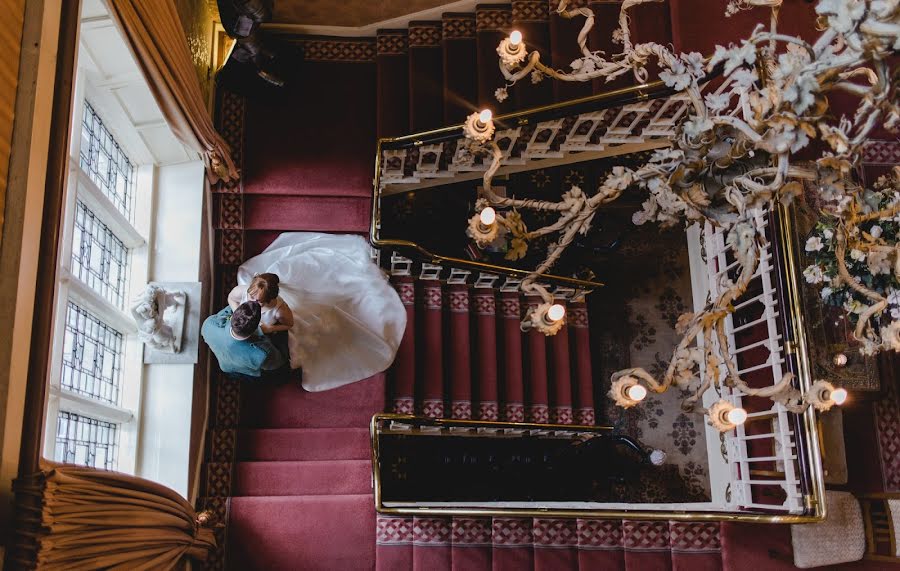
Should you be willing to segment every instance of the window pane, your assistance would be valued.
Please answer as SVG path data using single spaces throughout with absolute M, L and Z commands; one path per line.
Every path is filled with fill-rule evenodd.
M 76 200 L 75 228 L 72 255 L 72 273 L 85 283 L 120 309 L 124 309 L 127 268 L 131 251 L 82 202 Z
M 85 102 L 82 126 L 82 139 L 80 153 L 80 163 L 91 179 L 104 193 L 122 214 L 131 221 L 134 189 L 134 179 L 135 169 L 133 164 L 112 136 L 89 103 Z
M 61 410 L 58 414 L 55 453 L 55 461 L 82 465 L 100 469 L 115 470 L 117 466 L 117 455 L 119 426 L 116 424 Z
M 67 312 L 64 353 L 61 380 L 61 387 L 65 389 L 97 400 L 115 405 L 120 404 L 120 387 L 124 346 L 122 334 L 103 323 L 99 319 L 69 301 Z

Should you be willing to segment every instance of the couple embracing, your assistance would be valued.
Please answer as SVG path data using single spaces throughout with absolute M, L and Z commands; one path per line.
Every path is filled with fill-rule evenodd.
M 367 378 L 386 369 L 394 358 L 406 325 L 406 312 L 396 292 L 378 266 L 371 262 L 368 245 L 362 237 L 313 233 L 284 233 L 261 254 L 245 262 L 238 271 L 238 284 L 229 295 L 229 306 L 207 319 L 202 328 L 202 335 L 218 359 L 222 371 L 238 378 L 252 379 L 287 375 L 291 369 L 302 369 L 302 386 L 308 391 L 322 391 Z

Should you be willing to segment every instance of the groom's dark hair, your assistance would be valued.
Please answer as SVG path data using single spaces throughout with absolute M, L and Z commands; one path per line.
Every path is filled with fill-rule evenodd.
M 238 306 L 234 311 L 231 320 L 231 326 L 233 334 L 239 337 L 248 337 L 257 331 L 261 317 L 261 307 L 259 303 L 255 301 L 247 301 Z

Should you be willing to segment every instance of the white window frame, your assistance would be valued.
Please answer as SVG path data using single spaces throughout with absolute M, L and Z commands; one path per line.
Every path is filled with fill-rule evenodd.
M 129 301 L 146 286 L 149 273 L 149 252 L 152 241 L 152 213 L 156 179 L 156 168 L 153 164 L 143 165 L 136 162 L 118 133 L 134 126 L 120 124 L 113 118 L 103 114 L 103 108 L 90 96 L 97 91 L 80 67 L 76 76 L 68 165 L 69 171 L 61 244 L 58 261 L 58 274 L 50 384 L 45 430 L 44 455 L 49 458 L 55 458 L 57 418 L 60 409 L 118 425 L 117 471 L 135 474 L 137 464 L 143 373 L 143 345 L 138 338 L 135 323 L 127 313 Z M 120 378 L 120 402 L 118 406 L 75 393 L 60 387 L 67 309 L 69 300 L 123 334 L 123 354 Z M 130 251 L 128 266 L 124 308 L 119 308 L 73 274 L 71 268 L 76 206 L 77 201 L 81 202 L 122 241 Z M 132 210 L 132 223 L 92 180 L 80 165 L 84 104 L 87 99 L 94 110 L 135 165 Z

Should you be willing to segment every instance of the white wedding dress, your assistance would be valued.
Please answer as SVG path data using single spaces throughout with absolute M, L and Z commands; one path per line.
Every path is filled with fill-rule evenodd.
M 302 386 L 309 391 L 323 391 L 364 379 L 387 369 L 394 359 L 406 326 L 406 311 L 397 294 L 382 271 L 371 261 L 369 244 L 361 236 L 314 233 L 283 233 L 261 254 L 245 262 L 238 270 L 238 285 L 248 285 L 255 274 L 269 272 L 277 274 L 280 279 L 280 295 L 294 313 L 294 325 L 289 332 L 290 363 L 292 368 L 302 368 Z

